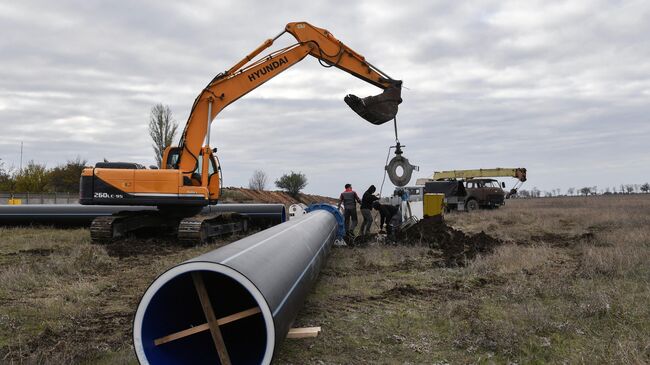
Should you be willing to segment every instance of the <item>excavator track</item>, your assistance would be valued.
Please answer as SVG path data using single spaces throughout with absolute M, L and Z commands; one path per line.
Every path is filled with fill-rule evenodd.
M 128 234 L 143 228 L 170 229 L 175 229 L 180 219 L 176 217 L 167 216 L 158 212 L 146 211 L 130 212 L 118 213 L 111 216 L 104 216 L 95 218 L 91 224 L 90 231 L 92 243 L 104 244 L 109 243 Z
M 137 230 L 144 228 L 167 229 L 177 232 L 177 238 L 181 243 L 189 245 L 203 244 L 216 237 L 231 233 L 247 231 L 248 225 L 247 217 L 237 213 L 219 213 L 193 216 L 182 219 L 157 212 L 146 211 L 138 212 L 118 213 L 114 215 L 98 217 L 91 223 L 90 231 L 92 243 L 106 244 Z
M 181 243 L 189 245 L 202 244 L 208 242 L 211 238 L 237 232 L 245 232 L 248 227 L 247 220 L 245 216 L 235 213 L 220 213 L 218 214 L 199 215 L 182 219 L 178 227 L 178 233 L 177 238 Z
M 183 219 L 179 225 L 177 238 L 181 243 L 189 245 L 196 243 L 202 243 L 207 241 L 207 231 L 206 226 L 202 225 L 207 217 L 195 216 L 197 217 L 192 217 Z
M 113 226 L 114 222 L 120 218 L 120 216 L 103 216 L 95 218 L 92 222 L 90 229 L 91 241 L 95 243 L 107 243 L 114 239 L 113 232 Z

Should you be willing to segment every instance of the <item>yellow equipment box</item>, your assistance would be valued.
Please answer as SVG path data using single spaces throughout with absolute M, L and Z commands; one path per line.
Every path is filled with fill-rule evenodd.
M 21 199 L 15 199 L 11 198 L 13 199 L 8 199 L 8 203 L 6 204 L 11 205 L 21 205 L 22 203 Z
M 445 195 L 437 193 L 425 193 L 423 201 L 423 214 L 424 218 L 429 217 L 441 216 L 443 212 L 444 206 L 444 201 Z

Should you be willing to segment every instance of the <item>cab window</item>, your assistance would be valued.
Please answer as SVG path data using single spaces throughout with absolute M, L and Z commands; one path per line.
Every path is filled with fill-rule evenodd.
M 169 151 L 168 156 L 166 163 L 167 169 L 176 169 L 179 162 L 179 150 L 178 148 L 174 148 Z
M 215 162 L 213 158 L 211 158 L 210 161 L 208 169 L 208 172 L 209 176 L 212 176 L 215 172 L 216 171 L 215 166 Z
M 196 174 L 200 177 L 202 173 L 202 170 L 203 158 L 202 154 L 200 154 L 197 162 L 197 166 L 194 172 Z
M 198 180 L 200 181 L 202 176 L 203 160 L 203 153 L 201 152 L 199 156 L 197 167 L 197 169 L 195 170 L 193 175 L 197 176 Z M 208 172 L 208 178 L 210 178 L 216 171 L 216 164 L 213 157 L 209 155 Z

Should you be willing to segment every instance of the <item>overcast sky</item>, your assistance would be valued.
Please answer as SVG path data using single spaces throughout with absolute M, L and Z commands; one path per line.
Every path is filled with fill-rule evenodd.
M 7 165 L 19 166 L 21 140 L 24 144 L 24 161 L 33 160 L 51 167 L 79 156 L 92 164 L 101 159 L 155 163 L 147 126 L 150 109 L 155 103 L 169 104 L 182 130 L 194 98 L 215 74 L 227 69 L 291 21 L 307 21 L 329 31 L 393 78 L 405 80 L 398 120 L 401 142 L 407 146 L 404 155 L 421 170 L 414 177 L 424 177 L 437 170 L 500 167 L 528 167 L 529 179 L 524 188 L 550 189 L 589 186 L 607 187 L 650 181 L 650 1 L 343 1 L 337 2 L 277 1 L 29 1 L 0 1 L 0 159 Z M 309 180 L 306 192 L 336 196 L 348 181 L 361 192 L 370 184 L 381 185 L 388 146 L 394 144 L 393 125 L 374 126 L 359 118 L 342 100 L 348 92 L 364 97 L 381 91 L 335 68 L 325 69 L 313 58 L 308 58 L 228 107 L 214 120 L 210 142 L 218 147 L 226 186 L 246 186 L 254 170 L 262 169 L 274 180 L 290 170 L 304 172 Z M 275 44 L 279 47 L 294 43 L 288 33 Z

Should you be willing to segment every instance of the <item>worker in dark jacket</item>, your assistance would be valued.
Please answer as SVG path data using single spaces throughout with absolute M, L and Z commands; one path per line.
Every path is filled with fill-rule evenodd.
M 363 221 L 361 226 L 360 233 L 361 235 L 365 235 L 369 234 L 372 225 L 373 219 L 371 211 L 373 202 L 377 201 L 379 198 L 374 195 L 376 188 L 373 184 L 368 189 L 363 195 L 361 201 L 361 212 L 363 217 Z
M 352 190 L 352 186 L 349 183 L 345 185 L 345 191 L 341 193 L 339 202 L 337 207 L 339 210 L 342 204 L 344 208 L 344 218 L 345 224 L 346 234 L 352 236 L 356 227 L 358 220 L 356 208 L 357 206 L 356 204 L 361 202 L 356 192 Z M 350 226 L 350 219 L 352 223 Z
M 390 236 L 394 231 L 396 226 L 399 225 L 399 209 L 395 206 L 388 204 L 381 204 L 379 201 L 373 202 L 373 208 L 379 211 L 380 215 L 380 231 L 383 230 L 385 224 L 387 234 Z

